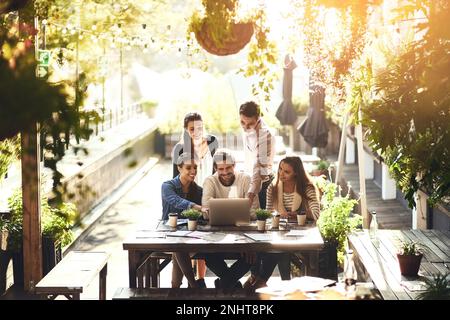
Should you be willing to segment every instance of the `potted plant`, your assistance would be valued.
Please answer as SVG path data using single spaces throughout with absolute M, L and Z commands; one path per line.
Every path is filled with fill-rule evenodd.
M 42 253 L 43 261 L 43 274 L 46 275 L 62 258 L 61 248 L 69 244 L 73 239 L 73 233 L 71 229 L 75 223 L 77 217 L 77 213 L 75 205 L 70 203 L 63 203 L 57 207 L 51 207 L 48 203 L 47 199 L 44 195 L 41 200 L 42 205 L 41 210 Z M 14 279 L 14 283 L 19 285 L 23 284 L 23 254 L 22 250 L 23 236 L 23 217 L 22 194 L 18 188 L 8 200 L 8 205 L 11 212 L 10 218 L 5 224 L 9 234 L 7 250 L 13 259 Z
M 158 105 L 158 103 L 154 101 L 144 101 L 140 103 L 142 110 L 149 118 L 155 118 L 155 112 L 156 108 Z
M 450 273 L 445 274 L 439 274 L 433 275 L 433 279 L 425 279 L 426 288 L 424 292 L 423 292 L 418 295 L 418 299 L 423 300 L 450 300 L 450 278 L 449 280 Z
M 350 199 L 349 193 L 344 197 L 337 193 L 338 187 L 336 184 L 324 179 L 317 179 L 316 182 L 322 194 L 321 201 L 321 213 L 317 223 L 320 232 L 325 242 L 325 248 L 321 253 L 319 259 L 319 271 L 321 277 L 333 279 L 337 279 L 337 271 L 338 263 L 342 264 L 344 260 L 345 247 L 347 240 L 347 236 L 354 230 L 362 225 L 362 217 L 359 215 L 352 215 L 352 211 L 357 202 L 355 199 Z
M 192 231 L 196 230 L 197 226 L 197 222 L 198 220 L 202 215 L 203 214 L 199 211 L 195 209 L 187 209 L 189 210 L 184 210 L 181 215 L 188 219 L 188 230 Z
M 272 217 L 272 213 L 268 210 L 264 209 L 257 209 L 255 212 L 257 220 L 257 225 L 258 231 L 264 232 L 265 231 L 266 221 L 268 218 Z
M 328 177 L 328 170 L 330 166 L 330 164 L 327 160 L 323 159 L 317 163 L 316 168 L 312 171 L 311 175 L 315 176 L 319 176 L 324 175 L 327 177 Z
M 423 256 L 419 249 L 414 241 L 403 241 L 402 244 L 402 250 L 397 256 L 399 263 L 401 274 L 405 276 L 417 276 L 420 266 L 421 260 Z
M 240 51 L 250 40 L 253 34 L 253 23 L 237 21 L 236 14 L 236 10 L 237 0 L 203 0 L 202 3 L 204 10 L 203 14 L 197 11 L 191 16 L 188 33 L 194 32 L 197 41 L 205 50 L 212 54 L 221 56 L 234 54 Z

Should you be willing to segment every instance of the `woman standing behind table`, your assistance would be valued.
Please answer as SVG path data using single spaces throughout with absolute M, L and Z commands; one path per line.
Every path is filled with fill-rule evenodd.
M 193 154 L 198 159 L 197 174 L 195 180 L 196 184 L 202 187 L 206 178 L 214 173 L 213 158 L 215 152 L 218 148 L 218 142 L 215 136 L 205 134 L 202 117 L 198 112 L 192 112 L 185 115 L 183 123 L 184 128 L 181 141 L 175 145 L 172 155 L 173 163 L 173 177 L 178 176 L 177 159 L 181 154 L 185 152 Z M 206 274 L 206 265 L 205 260 L 195 260 L 197 265 L 197 276 L 202 282 Z
M 162 219 L 167 221 L 169 213 L 180 213 L 185 210 L 192 208 L 204 212 L 201 205 L 202 195 L 202 188 L 194 182 L 197 172 L 197 164 L 196 160 L 192 154 L 184 153 L 178 157 L 177 169 L 180 173 L 174 179 L 164 182 L 161 189 L 163 213 Z M 196 281 L 191 264 L 190 254 L 185 252 L 177 252 L 172 254 L 173 269 L 172 272 L 172 288 L 178 288 L 181 286 L 183 275 L 185 275 L 190 286 L 194 288 L 201 287 L 205 287 L 203 279 Z
M 203 186 L 204 181 L 206 178 L 214 173 L 213 161 L 213 157 L 218 147 L 218 141 L 214 135 L 205 134 L 202 117 L 198 112 L 192 112 L 185 115 L 183 123 L 184 128 L 181 140 L 175 146 L 172 153 L 173 167 L 173 177 L 178 176 L 177 159 L 183 152 L 194 154 L 198 160 L 197 175 L 195 181 L 199 186 Z
M 281 217 L 293 221 L 297 221 L 297 214 L 302 210 L 306 210 L 306 219 L 317 221 L 320 214 L 320 210 L 319 193 L 309 176 L 305 171 L 301 159 L 295 156 L 293 157 L 287 157 L 280 161 L 276 183 L 270 185 L 267 191 L 267 209 L 271 211 L 277 211 Z M 270 277 L 277 263 L 285 267 L 289 268 L 290 258 L 288 253 L 275 253 L 273 254 L 264 254 L 262 257 L 262 263 L 257 272 L 249 277 L 244 286 L 256 288 L 263 286 Z

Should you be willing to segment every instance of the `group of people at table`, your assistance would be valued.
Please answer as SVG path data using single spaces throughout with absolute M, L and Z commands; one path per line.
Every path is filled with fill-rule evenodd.
M 232 152 L 226 149 L 219 149 L 218 141 L 214 136 L 205 134 L 202 118 L 200 114 L 195 112 L 189 113 L 184 117 L 184 133 L 181 140 L 174 148 L 172 156 L 173 160 L 173 179 L 162 183 L 162 204 L 163 210 L 162 219 L 167 220 L 170 213 L 177 213 L 181 216 L 183 211 L 191 208 L 201 211 L 204 219 L 208 221 L 209 215 L 208 204 L 210 199 L 235 197 L 249 199 L 251 210 L 251 218 L 255 219 L 255 209 L 260 208 L 278 212 L 282 218 L 294 221 L 299 210 L 305 210 L 309 220 L 317 220 L 320 214 L 319 193 L 304 168 L 301 159 L 295 156 L 283 158 L 280 162 L 276 177 L 272 172 L 275 149 L 274 136 L 262 119 L 259 105 L 251 101 L 241 105 L 239 109 L 240 122 L 243 132 L 246 172 L 236 171 L 236 162 Z M 289 263 L 289 253 L 244 253 L 229 267 L 225 260 L 227 256 L 223 253 L 204 253 L 204 260 L 193 260 L 197 265 L 197 280 L 193 270 L 192 254 L 181 252 L 172 253 L 172 288 L 180 288 L 184 275 L 187 279 L 189 287 L 194 288 L 206 287 L 204 279 L 207 267 L 218 276 L 215 282 L 215 287 L 224 289 L 242 287 L 240 280 L 250 269 L 251 274 L 242 286 L 247 289 L 254 289 L 265 286 L 277 264 Z

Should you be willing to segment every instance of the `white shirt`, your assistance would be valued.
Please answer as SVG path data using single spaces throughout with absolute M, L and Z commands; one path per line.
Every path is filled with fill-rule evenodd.
M 250 187 L 251 177 L 247 174 L 243 172 L 235 172 L 235 179 L 232 185 L 228 186 L 224 186 L 220 181 L 217 171 L 214 175 L 207 177 L 203 185 L 202 206 L 209 208 L 209 199 L 222 198 L 246 198 Z M 254 199 L 251 207 L 252 217 L 254 220 L 254 212 L 259 206 L 259 199 L 257 194 Z
M 197 174 L 195 180 L 197 184 L 197 185 L 202 186 L 207 177 L 208 177 L 212 174 L 213 170 L 213 158 L 209 149 L 208 149 L 205 155 L 202 159 L 199 160 L 197 167 Z
M 245 166 L 246 172 L 251 173 L 251 182 L 249 191 L 256 194 L 260 191 L 262 182 L 267 180 L 272 172 L 273 160 L 275 152 L 274 148 L 275 146 L 275 141 L 274 137 L 268 128 L 261 119 L 259 119 L 255 129 L 249 132 L 244 132 L 243 136 L 245 155 Z

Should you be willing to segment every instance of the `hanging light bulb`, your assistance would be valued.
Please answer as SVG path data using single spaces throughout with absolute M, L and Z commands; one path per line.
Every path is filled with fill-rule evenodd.
M 143 53 L 148 53 L 148 46 L 146 43 L 144 46 Z

